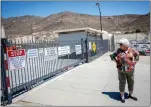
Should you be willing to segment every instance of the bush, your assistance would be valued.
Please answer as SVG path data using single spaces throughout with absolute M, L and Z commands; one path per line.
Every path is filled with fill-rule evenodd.
M 145 52 L 143 51 L 139 51 L 140 56 L 141 55 L 145 55 Z

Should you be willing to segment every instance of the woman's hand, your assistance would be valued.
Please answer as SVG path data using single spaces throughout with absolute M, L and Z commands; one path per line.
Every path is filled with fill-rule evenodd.
M 127 55 L 127 57 L 132 58 L 134 57 L 132 52 L 129 52 Z

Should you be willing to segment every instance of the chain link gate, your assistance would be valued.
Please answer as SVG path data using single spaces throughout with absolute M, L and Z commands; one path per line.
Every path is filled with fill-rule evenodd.
M 97 58 L 101 56 L 105 53 L 109 51 L 109 43 L 108 42 L 110 41 L 106 40 L 90 40 L 86 39 L 87 49 L 87 62 L 90 62 Z
M 2 86 L 1 91 L 2 89 L 2 95 L 1 100 L 2 104 L 0 105 L 5 105 L 5 102 L 9 104 L 11 103 L 13 98 L 29 90 L 38 85 L 39 85 L 55 76 L 56 76 L 80 64 L 87 62 L 89 62 L 97 58 L 105 53 L 109 50 L 108 41 L 109 40 L 97 40 L 81 39 L 81 41 L 35 41 L 37 42 L 29 41 L 28 43 L 24 43 L 22 42 L 19 44 L 15 42 L 8 43 L 7 39 L 4 39 L 2 47 L 1 56 L 2 71 L 1 80 Z M 15 46 L 14 51 L 21 50 L 25 50 L 25 54 L 26 66 L 22 68 L 10 70 L 9 68 L 9 64 L 7 64 L 9 57 L 8 59 L 8 54 L 9 50 L 6 49 L 9 47 L 13 47 L 11 46 Z M 36 53 L 32 53 L 32 51 L 34 52 Z
M 2 105 L 8 104 L 12 103 L 12 98 L 13 98 L 23 93 L 40 84 L 48 80 L 52 77 L 56 76 L 80 64 L 85 63 L 86 59 L 86 47 L 85 40 L 81 38 L 81 41 L 40 41 L 36 42 L 30 41 L 27 43 L 21 43 L 19 44 L 11 42 L 10 44 L 7 40 L 8 39 L 3 39 L 2 41 L 1 60 L 2 70 L 1 81 L 2 85 L 1 89 L 2 93 L 1 99 Z M 10 65 L 9 64 L 8 58 L 8 54 L 10 50 L 7 50 L 8 47 L 12 47 L 13 46 L 17 47 L 13 50 L 15 51 L 20 50 L 25 50 L 26 65 L 25 67 L 12 70 L 9 69 Z M 34 55 L 33 53 L 31 54 L 30 52 L 32 51 L 37 51 L 38 55 L 38 56 L 33 57 L 32 55 Z M 31 55 L 31 56 L 29 56 L 29 52 Z M 46 55 L 46 53 L 48 54 L 50 55 Z

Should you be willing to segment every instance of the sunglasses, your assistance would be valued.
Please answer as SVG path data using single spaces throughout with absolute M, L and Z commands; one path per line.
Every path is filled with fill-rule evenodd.
M 124 44 L 119 44 L 121 46 Z

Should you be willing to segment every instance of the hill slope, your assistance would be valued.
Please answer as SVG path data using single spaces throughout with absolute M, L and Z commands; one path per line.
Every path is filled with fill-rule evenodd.
M 31 32 L 43 31 L 54 30 L 58 30 L 75 28 L 90 27 L 96 29 L 100 29 L 100 23 L 99 16 L 95 16 L 86 14 L 81 14 L 70 12 L 64 12 L 56 14 L 49 15 L 51 16 L 46 17 L 28 16 L 15 17 L 4 19 L 6 18 L 2 18 L 2 24 L 4 27 L 8 36 L 15 35 L 26 35 L 31 34 Z M 102 22 L 103 30 L 112 31 L 123 31 L 132 30 L 138 28 L 142 29 L 141 28 L 145 31 L 149 31 L 150 21 L 150 15 L 148 14 L 146 15 L 128 15 L 110 16 L 103 16 L 102 18 Z M 31 29 L 32 27 L 32 31 Z

